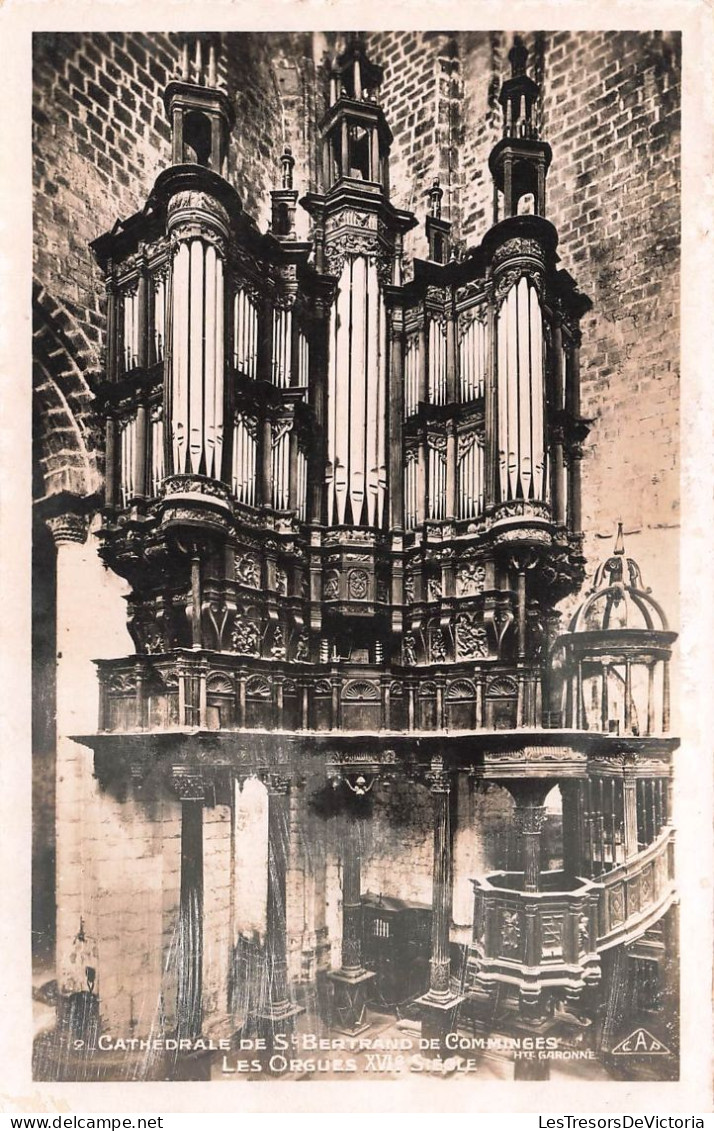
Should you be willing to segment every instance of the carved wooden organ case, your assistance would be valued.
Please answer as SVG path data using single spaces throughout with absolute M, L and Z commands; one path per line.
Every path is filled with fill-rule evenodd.
M 557 261 L 557 234 L 544 215 L 549 146 L 537 138 L 534 109 L 538 90 L 516 48 L 512 76 L 503 84 L 504 136 L 491 154 L 496 221 L 480 244 L 456 255 L 437 182 L 429 192 L 428 258 L 403 267 L 403 238 L 419 221 L 389 199 L 390 129 L 378 100 L 382 71 L 354 44 L 333 64 L 320 132 L 321 185 L 299 201 L 312 218 L 309 243 L 295 236 L 294 158 L 285 150 L 268 233 L 258 231 L 226 176 L 233 105 L 214 77 L 185 74 L 167 87 L 165 101 L 173 132 L 173 164 L 160 175 L 144 208 L 93 244 L 107 287 L 106 368 L 96 394 L 106 433 L 106 494 L 102 538 L 105 561 L 131 583 L 130 626 L 137 656 L 100 664 L 104 730 L 180 726 L 422 730 L 543 725 L 551 708 L 546 659 L 557 621 L 553 605 L 582 582 L 578 465 L 586 429 L 579 407 L 579 319 L 590 305 Z

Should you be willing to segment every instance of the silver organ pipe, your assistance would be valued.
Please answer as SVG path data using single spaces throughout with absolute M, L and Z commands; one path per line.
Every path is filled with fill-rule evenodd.
M 442 405 L 446 403 L 447 395 L 447 343 L 445 327 L 440 320 L 432 318 L 428 320 L 428 387 L 429 403 L 436 405 Z
M 542 316 L 537 292 L 525 276 L 509 290 L 502 305 L 498 320 L 498 434 L 500 493 L 502 502 L 509 499 L 545 499 L 544 396 L 544 372 Z
M 292 328 L 292 311 L 276 308 L 273 312 L 272 357 L 272 383 L 278 387 L 285 388 L 290 385 L 291 366 Z
M 154 321 L 153 325 L 154 343 L 154 354 L 156 362 L 163 361 L 164 355 L 166 328 L 166 281 L 164 275 L 159 275 L 154 282 Z
M 151 494 L 155 496 L 159 494 L 160 487 L 165 475 L 164 446 L 164 433 L 163 410 L 161 405 L 152 408 L 150 431 L 151 465 Z
M 530 395 L 531 403 L 531 430 L 530 434 L 532 469 L 533 491 L 534 498 L 544 499 L 548 496 L 545 461 L 544 410 L 544 348 L 542 315 L 537 291 L 534 286 L 529 286 L 530 335 L 530 379 L 524 395 Z
M 518 384 L 517 391 L 518 413 L 518 450 L 521 485 L 521 497 L 530 499 L 533 474 L 532 425 L 536 422 L 531 418 L 536 405 L 531 400 L 531 380 L 530 365 L 531 361 L 529 288 L 526 278 L 521 278 L 517 288 L 518 303 L 517 320 L 518 354 Z
M 307 478 L 308 464 L 307 457 L 301 449 L 298 449 L 297 456 L 297 510 L 298 518 L 304 523 L 307 519 Z
M 378 491 L 378 511 L 377 518 L 380 526 L 384 525 L 388 486 L 387 461 L 387 418 L 388 374 L 387 364 L 388 354 L 388 320 L 383 296 L 380 291 L 378 309 L 379 315 L 380 333 L 379 337 L 380 345 L 379 383 L 378 400 L 378 439 L 377 446 L 379 454 Z M 375 286 L 377 281 L 375 268 Z
M 138 284 L 123 293 L 123 358 L 125 371 L 131 370 L 138 364 L 139 348 L 139 337 Z
M 215 478 L 221 478 L 222 449 L 223 439 L 222 431 L 223 411 L 223 285 L 222 266 L 213 246 L 208 245 L 205 255 L 205 294 L 204 307 L 205 329 L 204 378 L 204 401 L 205 409 L 204 454 L 206 474 Z
M 482 515 L 484 508 L 484 448 L 482 440 L 475 431 L 459 436 L 458 455 L 458 518 L 469 519 Z
M 196 474 L 200 471 L 204 432 L 204 392 L 201 379 L 203 357 L 204 313 L 203 272 L 204 264 L 204 247 L 200 240 L 193 240 L 190 244 L 189 336 L 188 430 L 189 464 L 188 470 Z
M 274 427 L 272 435 L 272 506 L 278 510 L 287 510 L 289 503 L 289 446 L 290 426 L 289 422 L 282 422 Z
M 174 265 L 173 282 L 172 374 L 172 450 L 175 472 L 201 474 L 220 479 L 223 447 L 224 351 L 223 260 L 212 244 L 206 245 L 199 239 L 179 243 Z
M 241 371 L 248 378 L 255 379 L 257 370 L 258 336 L 258 312 L 255 304 L 245 289 L 238 289 L 234 301 L 234 362 L 235 368 Z
M 364 257 L 356 257 L 353 266 L 351 285 L 352 300 L 351 307 L 351 344 L 349 404 L 349 445 L 348 450 L 349 472 L 349 493 L 353 521 L 359 522 L 363 507 L 365 491 L 365 455 L 367 416 L 366 393 L 375 376 L 368 373 L 366 383 L 360 379 L 362 365 L 370 365 L 368 334 L 368 321 L 367 310 L 368 292 L 366 276 L 367 264 Z
M 416 530 L 418 523 L 418 501 L 419 477 L 418 456 L 416 450 L 408 448 L 405 458 L 404 510 L 405 524 L 405 530 Z
M 445 517 L 446 507 L 446 444 L 445 437 L 437 436 L 429 436 L 427 445 L 428 479 L 428 501 L 427 510 L 428 518 L 432 520 L 441 520 Z
M 176 254 L 173 273 L 172 338 L 172 451 L 174 472 L 184 471 L 186 462 L 188 405 L 189 364 L 188 355 L 189 331 L 188 313 L 190 253 L 188 243 L 182 242 L 179 246 Z
M 565 374 L 567 373 L 568 361 L 568 355 L 566 347 L 563 343 L 560 348 L 560 353 L 561 377 L 559 393 L 559 403 L 555 405 L 557 409 L 566 409 L 566 389 Z
M 328 522 L 344 523 L 349 515 L 349 522 L 359 525 L 364 521 L 366 500 L 366 520 L 369 525 L 382 525 L 386 493 L 386 318 L 375 263 L 363 256 L 346 258 L 339 280 L 336 302 L 332 311 L 328 373 L 328 466 L 326 474 L 328 497 Z
M 332 406 L 332 421 L 333 429 L 328 457 L 333 469 L 335 511 L 330 510 L 329 522 L 345 523 L 347 495 L 349 421 L 349 390 L 351 379 L 350 329 L 352 261 L 348 259 L 343 267 L 334 308 L 331 362 L 328 392 L 328 400 Z M 340 372 L 338 381 L 338 367 Z
M 407 336 L 404 361 L 405 377 L 404 413 L 405 420 L 417 411 L 419 400 L 419 336 L 416 332 Z
M 136 448 L 136 417 L 134 416 L 120 422 L 121 435 L 120 456 L 121 461 L 120 474 L 120 485 L 123 506 L 127 506 L 135 494 L 135 470 Z
M 488 353 L 488 324 L 475 316 L 464 326 L 459 343 L 460 398 L 463 403 L 483 397 Z
M 309 364 L 309 345 L 307 337 L 303 331 L 299 329 L 298 334 L 298 361 L 297 374 L 299 387 L 304 388 L 308 386 Z
M 257 435 L 257 420 L 239 413 L 235 419 L 233 451 L 232 486 L 233 493 L 238 501 L 249 506 L 255 506 L 256 490 Z

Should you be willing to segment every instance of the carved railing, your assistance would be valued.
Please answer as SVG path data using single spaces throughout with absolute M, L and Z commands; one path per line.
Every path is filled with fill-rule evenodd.
M 499 981 L 518 985 L 524 998 L 536 998 L 543 988 L 559 986 L 576 991 L 600 979 L 600 965 L 597 949 L 598 885 L 587 880 L 569 878 L 562 872 L 543 873 L 541 878 L 545 889 L 538 892 L 523 892 L 523 873 L 499 872 L 473 881 L 475 896 L 474 937 L 473 946 L 477 956 L 479 981 L 484 982 Z
M 235 640 L 239 653 L 181 648 L 163 653 L 160 638 L 150 640 L 154 652 L 98 663 L 101 694 L 99 731 L 127 731 L 190 727 L 224 730 L 228 729 L 389 731 L 470 733 L 493 725 L 494 705 L 509 710 L 515 727 L 518 684 L 506 668 L 486 664 L 482 672 L 475 671 L 473 663 L 453 664 L 417 669 L 399 667 L 391 672 L 378 664 L 308 663 L 303 639 L 275 632 L 269 641 L 261 640 L 257 625 L 246 622 Z
M 562 871 L 541 873 L 542 891 L 523 892 L 523 873 L 498 872 L 472 882 L 475 893 L 473 948 L 479 982 L 500 981 L 518 985 L 525 997 L 536 996 L 545 987 L 562 986 L 576 990 L 600 977 L 600 953 L 613 946 L 625 944 L 639 937 L 665 913 L 674 898 L 674 830 L 667 826 L 654 842 L 628 862 L 617 867 L 597 882 L 568 877 Z
M 674 830 L 668 825 L 651 844 L 636 856 L 609 872 L 600 882 L 598 922 L 598 950 L 602 951 L 615 945 L 628 942 L 640 935 L 666 911 L 674 896 Z

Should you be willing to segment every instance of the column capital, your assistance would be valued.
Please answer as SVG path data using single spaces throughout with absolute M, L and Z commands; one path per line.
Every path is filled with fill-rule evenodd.
M 538 834 L 542 831 L 545 815 L 545 807 L 542 805 L 523 805 L 517 804 L 514 813 L 514 822 L 518 830 L 523 834 Z
M 430 770 L 425 775 L 425 779 L 428 784 L 432 794 L 449 794 L 451 787 L 451 773 L 445 768 L 442 758 L 432 758 Z
M 178 767 L 173 767 L 171 777 L 171 786 L 181 802 L 194 802 L 203 803 L 206 798 L 206 786 L 202 772 L 194 768 Z
M 290 784 L 290 780 L 287 776 L 275 772 L 269 771 L 261 774 L 261 779 L 270 797 L 286 797 L 289 791 Z
M 47 517 L 45 521 L 52 535 L 56 547 L 69 544 L 83 544 L 87 541 L 88 531 L 88 517 L 84 515 L 68 511 L 62 514 Z

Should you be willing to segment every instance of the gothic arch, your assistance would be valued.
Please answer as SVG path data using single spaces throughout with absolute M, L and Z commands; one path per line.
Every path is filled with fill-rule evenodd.
M 73 316 L 38 283 L 33 288 L 33 400 L 34 486 L 36 497 L 45 497 L 65 492 L 81 496 L 93 495 L 101 486 L 101 473 L 98 461 L 97 438 L 91 418 L 92 392 L 88 380 L 89 372 L 97 366 L 96 351 Z

